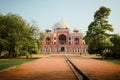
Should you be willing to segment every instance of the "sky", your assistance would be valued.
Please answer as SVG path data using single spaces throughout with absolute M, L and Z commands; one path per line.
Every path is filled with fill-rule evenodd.
M 62 19 L 64 19 L 64 21 L 70 25 L 70 30 L 73 31 L 75 29 L 77 29 L 83 33 L 85 33 L 87 31 L 88 27 L 88 25 L 92 22 L 94 17 L 93 17 L 95 12 L 102 6 L 103 6 L 107 7 L 111 9 L 111 11 L 108 21 L 109 19 L 109 23 L 113 25 L 114 31 L 113 33 L 119 33 L 120 31 L 120 24 L 119 20 L 120 14 L 120 0 L 0 0 L 0 13 L 4 14 L 4 15 L 8 13 L 18 14 L 24 18 L 27 22 L 32 23 L 34 21 L 36 24 L 40 29 L 40 30 L 44 32 L 47 29 L 53 29 L 54 24 L 58 22 Z

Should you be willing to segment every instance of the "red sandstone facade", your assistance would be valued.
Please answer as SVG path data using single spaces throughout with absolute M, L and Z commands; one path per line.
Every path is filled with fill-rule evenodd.
M 87 53 L 87 46 L 84 41 L 83 39 L 84 35 L 77 30 L 74 30 L 73 33 L 70 33 L 70 28 L 68 24 L 66 24 L 62 19 L 61 21 L 55 24 L 54 26 L 54 30 L 52 33 L 51 30 L 46 30 L 45 34 L 44 32 L 44 36 L 45 36 L 42 44 L 41 53 L 80 53 L 78 54 L 82 53 L 80 54 L 85 53 Z

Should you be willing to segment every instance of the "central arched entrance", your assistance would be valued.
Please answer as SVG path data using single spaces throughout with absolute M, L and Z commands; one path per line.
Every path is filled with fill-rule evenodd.
M 64 44 L 66 44 L 66 36 L 63 34 L 62 33 L 59 37 L 59 43 L 63 45 Z
M 65 52 L 65 48 L 63 47 L 61 47 L 61 52 Z

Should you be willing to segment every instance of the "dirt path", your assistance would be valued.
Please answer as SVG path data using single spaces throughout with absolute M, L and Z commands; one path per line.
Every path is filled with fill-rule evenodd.
M 21 65 L 14 69 L 8 71 L 0 72 L 0 80 L 76 80 L 76 78 L 73 73 L 64 59 L 64 57 L 60 54 L 55 55 L 57 54 L 53 55 L 51 56 L 53 57 L 44 57 L 35 61 L 22 65 Z M 81 70 L 89 76 L 91 80 L 120 80 L 120 65 L 118 65 L 108 62 L 92 59 L 91 58 L 93 57 L 78 57 L 72 54 L 68 54 L 66 55 L 71 57 L 70 58 L 79 68 Z
M 45 58 L 39 59 L 35 61 L 19 66 L 16 68 L 12 70 L 6 71 L 0 73 L 0 80 L 76 80 L 76 78 L 73 73 L 69 67 L 66 63 L 63 57 L 48 57 L 50 58 Z
M 71 59 L 79 68 L 79 69 L 88 75 L 88 78 L 89 76 L 91 80 L 120 80 L 120 65 L 115 64 L 108 62 L 98 60 L 92 59 L 89 57 L 71 57 Z

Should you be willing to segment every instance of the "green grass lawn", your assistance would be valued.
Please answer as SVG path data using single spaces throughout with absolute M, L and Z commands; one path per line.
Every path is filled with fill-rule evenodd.
M 103 61 L 111 62 L 116 64 L 120 64 L 120 59 L 104 59 Z
M 33 58 L 29 59 L 0 59 L 0 70 L 9 68 L 10 67 L 11 67 L 25 63 L 35 60 L 37 59 L 31 59 Z
M 96 58 L 94 59 L 105 61 L 117 64 L 120 64 L 120 59 L 104 59 L 100 58 Z M 88 54 L 84 55 L 86 54 L 79 55 L 81 54 L 75 54 L 75 56 L 82 56 L 80 57 L 85 56 L 87 57 L 88 55 L 89 57 L 92 56 L 96 56 L 96 54 L 91 54 L 93 55 Z

